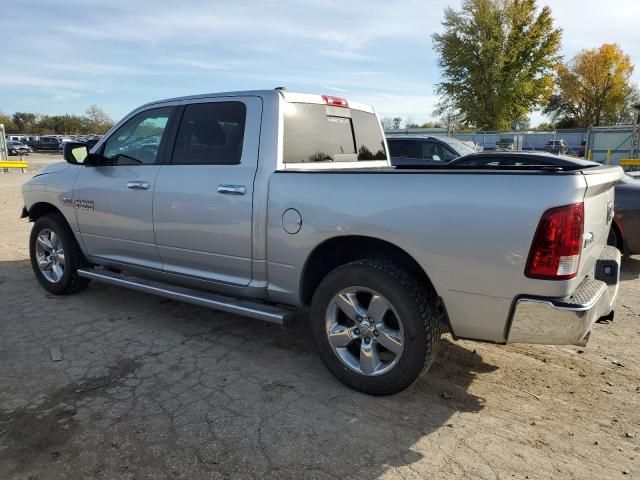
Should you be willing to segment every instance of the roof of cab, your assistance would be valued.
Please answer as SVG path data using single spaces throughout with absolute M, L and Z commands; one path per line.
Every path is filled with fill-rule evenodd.
M 279 88 L 275 89 L 267 90 L 232 91 L 233 92 L 220 92 L 177 97 L 153 101 L 140 106 L 136 110 L 153 105 L 157 105 L 172 102 L 194 100 L 212 98 L 246 96 L 258 96 L 263 97 L 275 95 L 280 95 L 285 101 L 293 103 L 307 103 L 324 104 L 325 100 L 321 94 L 313 94 L 296 92 L 292 92 Z M 374 113 L 373 107 L 356 102 L 348 101 L 349 108 L 367 112 Z

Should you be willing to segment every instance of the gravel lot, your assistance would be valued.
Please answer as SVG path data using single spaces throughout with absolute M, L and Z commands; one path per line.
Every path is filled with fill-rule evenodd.
M 32 173 L 0 174 L 0 377 L 0 479 L 137 478 L 467 478 L 632 478 L 640 475 L 640 257 L 625 259 L 615 321 L 596 325 L 588 347 L 500 346 L 445 339 L 439 361 L 416 385 L 396 396 L 376 398 L 353 392 L 335 381 L 314 351 L 303 313 L 291 330 L 97 283 L 75 296 L 53 297 L 39 287 L 29 267 L 27 241 L 31 224 L 18 218 L 22 206 L 19 187 Z M 59 156 L 36 154 L 29 157 L 32 171 Z

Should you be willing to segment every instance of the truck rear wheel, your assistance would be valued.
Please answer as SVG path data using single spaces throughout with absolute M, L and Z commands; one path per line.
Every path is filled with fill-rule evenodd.
M 54 213 L 40 217 L 35 223 L 30 234 L 30 256 L 32 268 L 39 283 L 49 292 L 57 295 L 72 293 L 85 287 L 88 283 L 88 279 L 80 277 L 76 271 L 83 265 L 83 256 L 72 232 L 61 214 Z
M 312 330 L 321 358 L 332 373 L 342 382 L 348 386 L 362 392 L 375 395 L 385 395 L 399 392 L 411 385 L 431 364 L 435 356 L 440 337 L 439 314 L 426 286 L 411 274 L 393 263 L 371 259 L 366 259 L 347 264 L 332 271 L 322 280 L 313 297 L 311 308 Z

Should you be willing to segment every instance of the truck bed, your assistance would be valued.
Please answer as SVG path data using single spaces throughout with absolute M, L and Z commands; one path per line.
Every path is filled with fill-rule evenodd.
M 520 295 L 561 298 L 570 295 L 593 270 L 596 259 L 606 243 L 607 203 L 613 201 L 613 185 L 623 175 L 618 167 L 598 167 L 586 169 L 482 169 L 429 167 L 422 169 L 395 169 L 391 167 L 373 169 L 289 170 L 275 173 L 270 180 L 267 240 L 269 284 L 270 295 L 278 302 L 299 303 L 299 272 L 303 272 L 309 251 L 334 236 L 360 236 L 383 240 L 404 250 L 423 267 L 446 306 L 452 325 L 458 336 L 500 342 L 506 341 L 505 323 L 514 299 Z M 583 250 L 578 275 L 574 279 L 563 281 L 528 279 L 523 273 L 533 236 L 543 213 L 551 208 L 585 201 L 585 232 L 592 232 L 595 239 Z M 294 236 L 283 231 L 281 213 L 291 208 L 301 213 L 303 228 Z

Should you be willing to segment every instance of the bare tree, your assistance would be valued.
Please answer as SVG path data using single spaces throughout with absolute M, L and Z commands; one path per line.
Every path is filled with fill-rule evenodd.
M 391 130 L 393 127 L 393 122 L 392 118 L 388 117 L 382 117 L 380 120 L 383 128 L 386 132 L 386 130 Z
M 85 113 L 88 125 L 88 130 L 92 133 L 105 133 L 113 124 L 112 120 L 99 106 L 93 105 L 87 109 Z
M 415 121 L 415 120 L 414 116 L 410 114 L 411 115 L 408 115 L 405 121 L 405 128 L 419 128 L 419 126 Z

